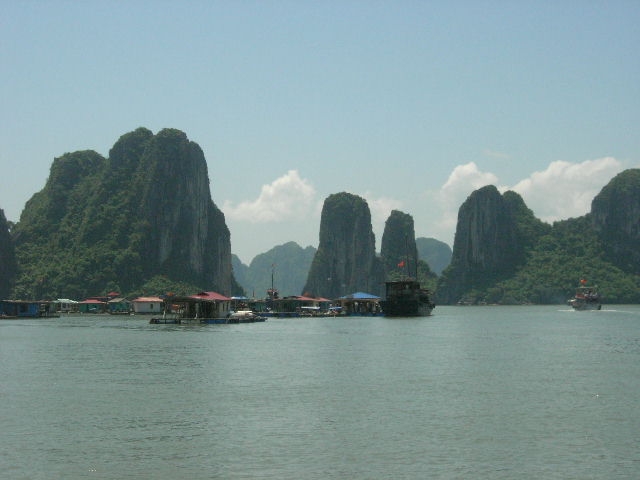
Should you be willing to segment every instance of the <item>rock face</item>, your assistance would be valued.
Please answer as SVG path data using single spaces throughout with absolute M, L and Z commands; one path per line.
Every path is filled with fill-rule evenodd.
M 381 257 L 384 263 L 385 275 L 387 279 L 397 276 L 404 276 L 417 277 L 417 267 L 418 255 L 415 237 L 414 221 L 412 216 L 403 212 L 397 210 L 393 210 L 385 223 L 385 228 L 383 232 L 381 243 Z
M 544 230 L 544 226 L 525 205 L 521 197 L 514 192 L 507 192 L 502 196 L 495 186 L 487 186 L 473 192 L 462 205 L 459 210 L 451 264 L 443 273 L 438 284 L 437 296 L 440 303 L 454 303 L 460 300 L 463 295 L 471 291 L 484 289 L 514 274 L 518 267 L 526 262 L 526 253 L 535 243 Z
M 318 249 L 314 257 L 303 293 L 332 299 L 355 292 L 363 291 L 377 295 L 382 295 L 384 291 L 384 273 L 381 261 L 376 257 L 375 244 L 375 237 L 372 230 L 370 210 L 365 200 L 358 196 L 343 192 L 331 195 L 324 202 L 321 219 Z
M 16 274 L 16 265 L 15 252 L 13 242 L 9 232 L 9 226 L 5 216 L 4 211 L 0 208 L 0 300 L 9 298 L 9 295 L 12 289 Z
M 96 295 L 108 288 L 128 292 L 156 275 L 163 275 L 172 280 L 188 282 L 206 289 L 230 295 L 239 289 L 232 274 L 230 236 L 223 214 L 211 200 L 207 166 L 202 150 L 181 131 L 166 128 L 155 135 L 147 129 L 140 128 L 121 137 L 110 151 L 107 159 L 92 151 L 69 153 L 55 159 L 46 186 L 29 200 L 15 229 L 16 246 L 20 262 L 27 267 L 19 282 L 25 294 L 59 296 Z M 31 278 L 46 278 L 45 284 L 33 285 Z
M 172 274 L 182 280 L 197 279 L 199 284 L 215 286 L 223 293 L 230 293 L 232 276 L 230 238 L 223 214 L 212 202 L 206 161 L 203 152 L 197 144 L 188 140 L 185 134 L 176 130 L 163 130 L 150 140 L 141 159 L 141 168 L 154 181 L 147 181 L 141 193 L 139 211 L 147 213 L 143 229 L 148 231 L 147 248 L 144 253 L 144 260 L 158 264 L 162 273 L 168 275 Z
M 619 174 L 610 181 L 592 201 L 591 212 L 592 223 L 603 245 L 609 260 L 624 271 L 629 273 L 640 274 L 640 169 L 629 169 Z

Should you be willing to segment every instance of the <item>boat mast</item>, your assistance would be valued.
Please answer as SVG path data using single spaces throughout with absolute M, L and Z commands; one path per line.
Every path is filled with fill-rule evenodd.
M 407 278 L 411 278 L 410 274 L 411 272 L 410 263 L 409 261 L 410 257 L 413 257 L 415 276 L 416 281 L 417 279 L 417 269 L 418 271 L 417 259 L 415 255 L 412 256 L 410 253 L 408 238 L 408 235 L 405 235 L 405 250 L 406 264 Z M 417 251 L 414 250 L 414 251 L 417 256 Z
M 404 259 L 402 262 L 402 267 L 406 270 L 403 273 L 404 276 L 408 277 L 407 273 L 405 273 L 409 271 L 408 244 L 408 239 L 406 233 L 405 236 L 405 252 Z

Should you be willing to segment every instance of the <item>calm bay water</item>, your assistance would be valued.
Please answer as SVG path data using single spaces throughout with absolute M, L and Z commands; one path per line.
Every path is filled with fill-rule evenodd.
M 601 312 L 574 312 L 562 307 L 437 307 L 432 317 L 420 319 L 348 318 L 271 319 L 259 324 L 195 326 L 148 325 L 145 317 L 81 316 L 42 320 L 4 320 L 0 322 L 0 473 L 7 479 L 449 479 L 640 479 L 640 306 L 605 306 Z

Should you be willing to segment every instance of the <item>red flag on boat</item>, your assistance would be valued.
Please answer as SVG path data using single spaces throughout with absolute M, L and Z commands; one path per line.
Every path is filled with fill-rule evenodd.
M 402 268 L 403 266 L 404 268 L 405 262 L 403 259 L 399 264 L 398 262 L 398 267 Z

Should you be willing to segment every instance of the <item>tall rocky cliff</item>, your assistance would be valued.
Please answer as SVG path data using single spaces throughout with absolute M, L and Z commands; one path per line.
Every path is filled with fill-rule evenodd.
M 165 129 L 155 135 L 145 128 L 140 128 L 121 137 L 110 151 L 107 159 L 92 151 L 68 153 L 54 160 L 45 188 L 29 200 L 15 229 L 16 248 L 20 264 L 25 266 L 18 280 L 17 291 L 27 296 L 58 296 L 81 297 L 115 289 L 125 292 L 138 288 L 152 277 L 159 275 L 229 295 L 239 290 L 231 268 L 230 234 L 223 215 L 211 199 L 207 166 L 202 150 L 182 132 L 174 129 Z
M 387 278 L 399 275 L 417 277 L 417 270 L 418 254 L 415 237 L 414 221 L 412 216 L 403 212 L 394 209 L 386 221 L 381 242 L 381 256 L 385 270 L 385 274 Z
M 640 274 L 640 169 L 629 169 L 619 174 L 610 181 L 592 201 L 591 212 L 592 223 L 603 245 L 609 260 L 624 271 L 638 275 Z
M 474 290 L 481 290 L 513 275 L 526 261 L 526 254 L 535 244 L 538 238 L 548 230 L 548 226 L 537 220 L 518 194 L 510 191 L 501 196 L 495 186 L 489 185 L 473 192 L 462 205 L 459 210 L 451 263 L 444 272 L 438 283 L 437 300 L 443 303 L 455 303 Z
M 415 236 L 414 221 L 411 215 L 394 209 L 386 220 L 381 243 L 381 259 L 384 265 L 385 279 L 391 281 L 409 277 L 417 279 L 423 287 L 433 290 L 437 282 L 437 276 L 424 259 L 420 259 Z
M 303 293 L 330 298 L 335 298 L 359 291 L 364 291 L 377 295 L 382 295 L 384 288 L 384 273 L 382 264 L 375 251 L 375 237 L 372 230 L 370 210 L 366 201 L 358 196 L 343 192 L 331 195 L 324 202 L 321 218 L 318 249 L 312 262 Z
M 8 298 L 13 286 L 16 274 L 16 264 L 14 244 L 9 231 L 9 226 L 4 213 L 4 210 L 0 209 L 0 300 Z

